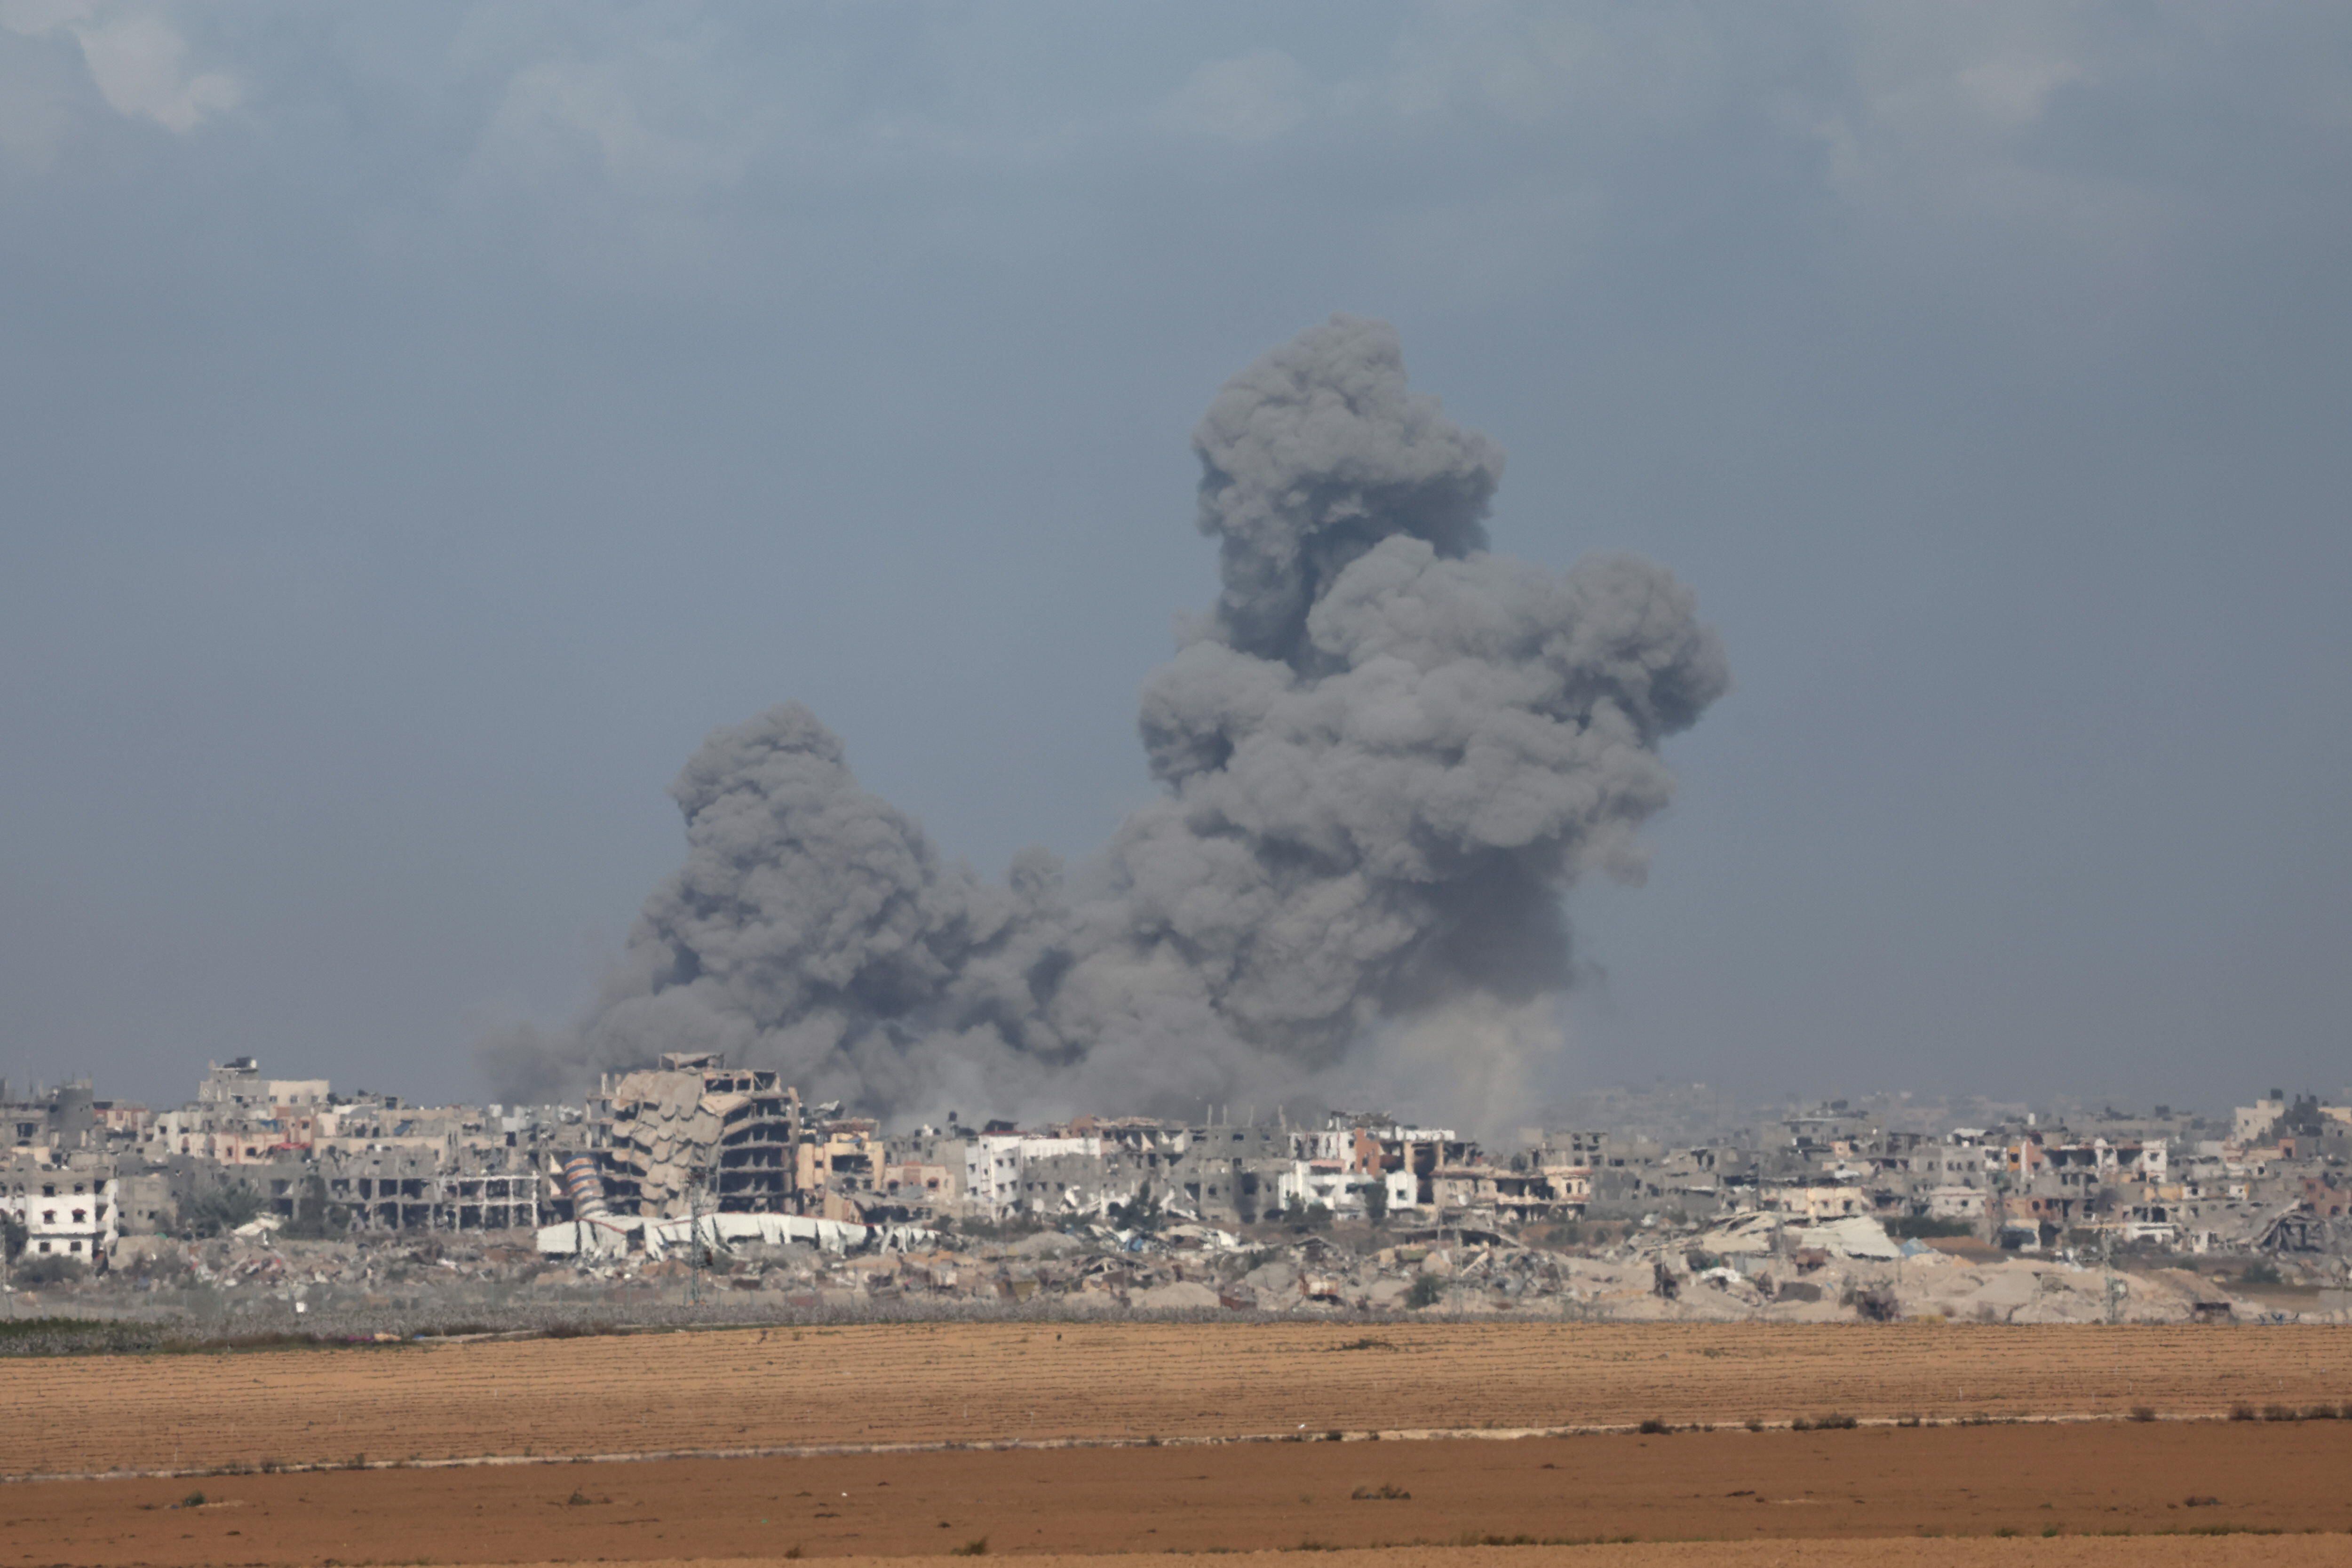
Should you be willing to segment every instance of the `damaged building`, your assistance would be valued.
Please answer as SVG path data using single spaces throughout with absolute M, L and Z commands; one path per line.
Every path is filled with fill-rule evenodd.
M 610 1206 L 617 1213 L 667 1218 L 690 1215 L 698 1202 L 731 1213 L 799 1213 L 803 1196 L 831 1192 L 862 1175 L 861 1190 L 869 1190 L 876 1164 L 868 1139 L 831 1126 L 821 1143 L 804 1144 L 802 1106 L 796 1088 L 780 1085 L 775 1071 L 731 1068 L 716 1053 L 665 1054 L 655 1068 L 604 1077 L 588 1111 L 592 1144 Z

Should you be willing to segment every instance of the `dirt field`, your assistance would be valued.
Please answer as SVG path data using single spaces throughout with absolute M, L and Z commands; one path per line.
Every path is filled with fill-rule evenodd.
M 1317 1568 L 2337 1568 L 2352 1558 L 2352 1542 L 2342 1537 L 2271 1538 L 2240 1535 L 2213 1538 L 1945 1540 L 1602 1545 L 1571 1548 L 1428 1548 L 1337 1552 L 1316 1558 Z M 1129 1560 L 1110 1557 L 1043 1556 L 1024 1559 L 1025 1568 L 1129 1568 Z M 1213 1568 L 1297 1568 L 1297 1557 L 1258 1552 L 1216 1555 Z M 858 1568 L 886 1561 L 894 1568 L 961 1568 L 961 1559 L 839 1559 L 836 1568 Z M 645 1568 L 749 1568 L 744 1563 L 665 1561 Z M 1187 1555 L 1158 1560 L 1171 1568 L 1211 1568 L 1206 1558 Z
M 697 1332 L 374 1349 L 24 1360 L 0 1370 L 0 1476 L 450 1458 L 483 1456 L 634 1455 L 911 1444 L 1113 1440 L 1631 1425 L 1647 1418 L 1720 1425 L 1843 1413 L 1862 1417 L 2118 1415 L 2143 1404 L 2168 1415 L 2221 1415 L 2234 1405 L 2352 1401 L 2352 1329 L 1683 1325 L 902 1325 Z
M 0 1488 L 0 1552 L 13 1563 L 138 1564 L 509 1562 L 929 1554 L 984 1539 L 990 1554 L 1149 1552 L 1437 1543 L 1493 1537 L 1553 1542 L 1863 1538 L 2230 1531 L 2332 1531 L 2340 1555 L 2352 1530 L 2352 1423 L 2173 1423 L 1588 1436 L 1564 1438 L 907 1453 L 219 1477 L 194 1483 L 154 1479 L 22 1483 Z

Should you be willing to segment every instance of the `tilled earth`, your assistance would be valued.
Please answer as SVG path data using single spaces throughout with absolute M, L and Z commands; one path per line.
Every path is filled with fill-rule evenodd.
M 2213 1416 L 2241 1408 L 2339 1409 L 2352 1399 L 2352 1328 L 1815 1326 L 1512 1324 L 908 1324 L 755 1329 L 380 1348 L 24 1359 L 0 1371 L 0 1476 L 258 1468 L 477 1458 L 688 1454 L 915 1444 L 1109 1441 L 1607 1426 L 1780 1423 L 1830 1415 L 1948 1421 L 2128 1414 Z
M 1317 1568 L 2338 1568 L 2352 1558 L 2352 1540 L 2333 1534 L 2280 1538 L 2241 1534 L 2186 1537 L 1924 1538 L 1673 1543 L 1612 1543 L 1570 1547 L 1428 1547 L 1335 1550 L 1316 1558 Z M 1169 1568 L 1294 1568 L 1297 1558 L 1272 1552 L 1216 1555 L 1213 1565 L 1199 1553 L 1162 1557 Z M 1024 1558 L 1030 1568 L 1129 1568 L 1132 1560 L 1111 1556 L 1054 1555 Z M 887 1562 L 895 1568 L 964 1568 L 953 1558 L 836 1558 L 839 1568 Z M 646 1568 L 743 1568 L 742 1563 L 666 1561 Z
M 1973 1537 L 1985 1548 L 2127 1532 L 2263 1542 L 2268 1562 L 2347 1561 L 2352 1527 L 2352 1423 L 2120 1423 L 1438 1440 L 864 1454 L 775 1458 L 545 1464 L 157 1479 L 22 1482 L 0 1487 L 0 1562 L 23 1564 L 457 1563 L 921 1555 L 984 1544 L 987 1553 L 1201 1552 L 1269 1549 L 1422 1546 L 1494 1539 L 1540 1543 Z M 2183 1557 L 2142 1552 L 2113 1562 L 2252 1561 L 2245 1555 Z

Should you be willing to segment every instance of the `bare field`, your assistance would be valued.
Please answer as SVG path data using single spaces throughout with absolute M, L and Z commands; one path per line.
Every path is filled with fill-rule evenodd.
M 1490 1324 L 917 1324 L 677 1332 L 444 1345 L 17 1361 L 0 1371 L 0 1477 L 516 1457 L 710 1453 L 915 1444 L 1107 1441 L 1629 1426 L 1645 1419 L 1726 1425 L 1842 1413 L 1862 1418 L 2116 1415 L 2145 1405 L 2168 1415 L 2220 1415 L 2233 1406 L 2352 1401 L 2352 1328 L 2238 1328 Z
M 1559 1549 L 1460 1547 L 1341 1551 L 1317 1559 L 1318 1568 L 2333 1568 L 2352 1560 L 2352 1537 L 2323 1536 L 2282 1540 L 2235 1536 L 2200 1539 L 1804 1542 L 1606 1545 Z M 1213 1568 L 1295 1568 L 1297 1559 L 1273 1553 L 1217 1554 Z M 1122 1558 L 1061 1555 L 1026 1559 L 1035 1568 L 1129 1568 Z M 962 1559 L 889 1559 L 893 1568 L 959 1568 Z M 665 1561 L 646 1568 L 753 1568 L 752 1563 Z M 1186 1555 L 1161 1560 L 1174 1568 L 1207 1568 L 1202 1557 Z M 859 1568 L 881 1559 L 845 1558 L 838 1568 Z
M 2059 1551 L 2059 1542 L 2126 1531 L 2137 1537 L 2132 1564 L 2253 1559 L 2178 1555 L 2180 1538 L 2260 1542 L 2263 1562 L 2348 1560 L 2352 1424 L 2121 1423 L 1522 1438 L 1066 1449 L 945 1450 L 719 1460 L 703 1459 L 28 1483 L 0 1487 L 0 1563 L 110 1568 L 394 1563 L 638 1562 L 671 1557 L 906 1559 L 985 1541 L 989 1554 L 1218 1552 L 1273 1549 L 1416 1548 L 1463 1541 L 1806 1542 L 1805 1562 L 1823 1541 L 1872 1539 L 1875 1564 L 1909 1541 L 1972 1537 L 1978 1550 L 2047 1544 L 2031 1562 L 2126 1562 Z M 1533 1546 L 1496 1563 L 1530 1563 Z
M 1615 1544 L 1559 1549 L 1455 1547 L 1339 1551 L 1317 1559 L 1318 1568 L 2335 1568 L 2352 1560 L 2352 1538 L 2323 1536 L 2281 1540 L 2239 1536 L 2200 1539 L 1806 1542 L 1686 1544 Z M 1271 1552 L 1217 1554 L 1213 1568 L 1296 1568 L 1297 1559 Z M 1129 1568 L 1124 1559 L 1057 1554 L 1026 1559 L 1035 1568 Z M 961 1559 L 889 1559 L 893 1568 L 958 1568 Z M 753 1568 L 752 1563 L 678 1561 L 647 1564 L 646 1568 Z M 1160 1560 L 1171 1568 L 1208 1568 L 1206 1558 L 1186 1555 Z M 845 1558 L 838 1568 L 859 1568 L 886 1560 Z

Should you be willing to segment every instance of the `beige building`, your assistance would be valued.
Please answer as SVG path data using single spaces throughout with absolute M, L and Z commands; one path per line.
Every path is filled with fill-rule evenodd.
M 604 1143 L 597 1152 L 609 1199 L 617 1211 L 654 1218 L 685 1217 L 702 1203 L 721 1212 L 810 1212 L 797 1204 L 813 1181 L 809 1156 L 801 1142 L 801 1107 L 797 1089 L 781 1085 L 772 1070 L 732 1068 L 716 1053 L 669 1053 L 655 1068 L 604 1077 L 590 1113 Z M 876 1163 L 868 1149 L 867 1186 Z

